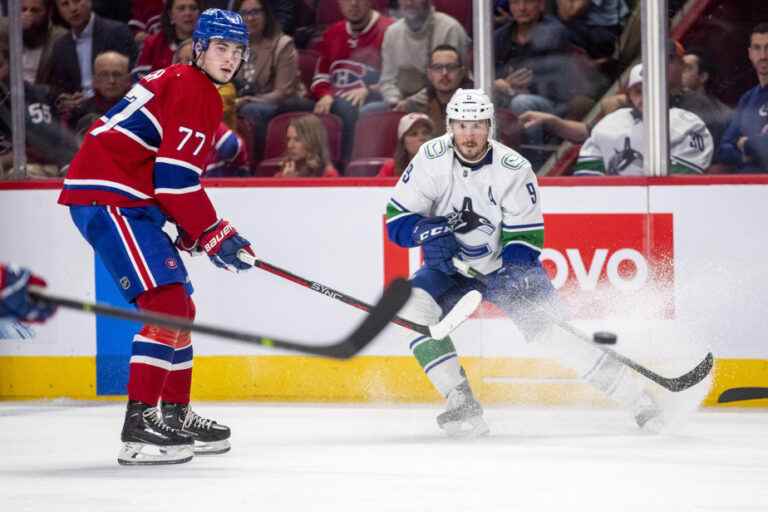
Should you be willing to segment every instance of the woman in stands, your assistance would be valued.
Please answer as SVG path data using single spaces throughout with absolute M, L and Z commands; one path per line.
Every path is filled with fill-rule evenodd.
M 286 151 L 280 170 L 274 177 L 338 177 L 339 173 L 334 167 L 330 160 L 330 154 L 327 133 L 321 120 L 313 113 L 292 119 L 286 131 Z
M 170 66 L 175 52 L 182 41 L 191 38 L 199 15 L 202 10 L 200 0 L 167 0 L 161 16 L 161 22 L 162 30 L 146 38 L 132 74 L 134 81 L 155 70 Z
M 254 151 L 260 153 L 264 145 L 267 125 L 270 119 L 280 111 L 301 110 L 312 111 L 313 103 L 304 97 L 305 91 L 299 75 L 297 52 L 292 38 L 283 33 L 269 3 L 261 0 L 237 0 L 233 9 L 241 14 L 248 28 L 250 44 L 250 54 L 236 78 L 237 95 L 236 106 L 239 116 L 244 118 L 249 122 L 254 133 Z M 256 154 L 253 157 L 260 161 L 261 154 Z
M 415 155 L 422 144 L 434 137 L 434 125 L 430 118 L 426 114 L 420 113 L 410 113 L 401 118 L 398 127 L 398 142 L 395 151 L 394 158 L 386 161 L 382 166 L 377 175 L 379 177 L 399 177 Z

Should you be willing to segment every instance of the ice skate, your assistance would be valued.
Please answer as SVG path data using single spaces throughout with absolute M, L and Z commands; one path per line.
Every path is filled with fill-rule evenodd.
M 223 454 L 231 449 L 229 438 L 231 433 L 229 427 L 219 424 L 213 420 L 204 418 L 195 413 L 188 404 L 162 403 L 162 410 L 163 419 L 166 424 L 192 436 L 194 440 L 194 453 L 198 455 L 209 454 Z
M 662 410 L 654 398 L 647 391 L 643 391 L 634 405 L 633 410 L 634 416 L 637 423 L 640 428 L 650 433 L 658 433 L 662 430 L 664 426 Z
M 489 434 L 489 427 L 482 417 L 483 411 L 481 404 L 475 398 L 466 379 L 448 394 L 446 411 L 438 415 L 437 420 L 438 426 L 447 432 L 450 437 L 477 437 Z
M 122 465 L 146 465 L 177 464 L 190 461 L 193 457 L 193 440 L 190 435 L 167 425 L 163 421 L 157 407 L 153 407 L 138 401 L 129 401 L 121 437 L 124 444 L 118 455 L 118 463 Z

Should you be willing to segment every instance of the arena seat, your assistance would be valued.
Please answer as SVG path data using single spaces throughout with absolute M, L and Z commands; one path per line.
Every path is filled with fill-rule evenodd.
M 264 160 L 282 157 L 285 151 L 285 137 L 286 131 L 290 122 L 293 118 L 300 117 L 309 114 L 306 112 L 290 112 L 277 115 L 271 119 L 267 127 L 267 131 L 264 152 Z M 322 114 L 318 116 L 321 120 L 327 131 L 330 155 L 333 162 L 338 164 L 341 154 L 341 137 L 342 123 L 340 118 L 333 114 Z
M 257 169 L 259 161 L 255 158 L 254 149 L 255 130 L 251 122 L 244 118 L 238 116 L 236 130 L 238 134 L 244 142 L 252 175 Z
M 399 121 L 406 113 L 390 111 L 391 112 L 379 112 L 364 114 L 359 117 L 355 127 L 355 142 L 352 153 L 351 160 L 364 158 L 379 157 L 392 158 L 397 144 L 397 130 Z
M 276 157 L 263 160 L 259 163 L 254 173 L 254 176 L 259 177 L 271 177 L 281 170 L 282 157 Z
M 344 173 L 345 176 L 352 177 L 372 177 L 377 175 L 381 167 L 389 158 L 361 158 L 363 159 L 352 160 L 348 165 Z

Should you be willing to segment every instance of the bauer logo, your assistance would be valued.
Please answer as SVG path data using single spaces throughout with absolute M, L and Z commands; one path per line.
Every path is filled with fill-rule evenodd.
M 547 214 L 545 218 L 545 245 L 540 258 L 560 296 L 570 305 L 574 316 L 584 318 L 598 318 L 615 313 L 619 310 L 640 306 L 647 309 L 652 301 L 655 313 L 668 318 L 674 316 L 674 251 L 672 214 Z M 385 283 L 399 276 L 409 276 L 420 267 L 420 258 L 386 240 L 385 245 Z

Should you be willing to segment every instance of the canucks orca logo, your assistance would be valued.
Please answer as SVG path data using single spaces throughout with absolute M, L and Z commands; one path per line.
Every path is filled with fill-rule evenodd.
M 452 219 L 452 228 L 455 233 L 465 234 L 477 229 L 489 236 L 493 234 L 496 228 L 491 221 L 475 212 L 473 208 L 471 198 L 465 196 L 461 210 L 454 209 L 454 214 L 450 216 Z
M 630 137 L 625 137 L 625 143 L 622 151 L 616 151 L 614 156 L 610 159 L 607 171 L 610 174 L 615 175 L 628 168 L 630 165 L 635 164 L 641 167 L 643 166 L 643 155 L 631 147 Z

